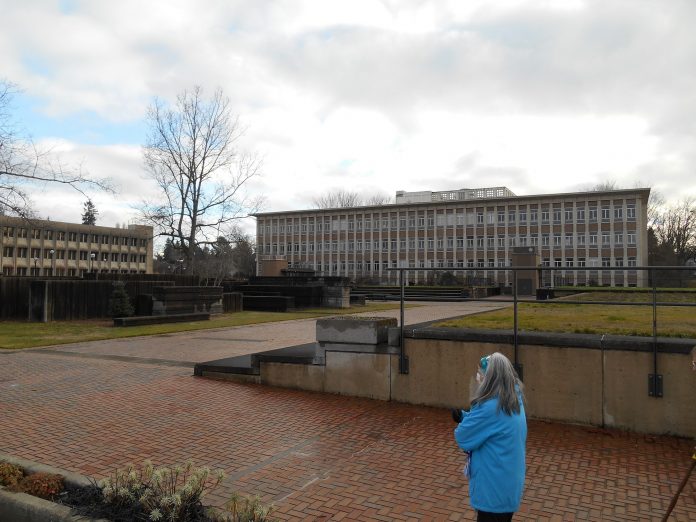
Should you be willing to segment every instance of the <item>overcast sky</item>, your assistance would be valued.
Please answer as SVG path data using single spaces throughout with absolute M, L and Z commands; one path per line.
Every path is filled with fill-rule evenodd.
M 393 195 L 396 190 L 440 190 L 505 185 L 518 195 L 575 191 L 609 179 L 622 186 L 653 186 L 673 201 L 696 191 L 696 0 L 533 0 L 371 1 L 89 0 L 0 0 L 0 76 L 20 86 L 13 115 L 35 139 L 61 153 L 63 160 L 82 164 L 92 175 L 112 177 L 119 189 L 117 197 L 93 193 L 102 225 L 110 226 L 137 218 L 133 206 L 154 189 L 143 168 L 141 148 L 146 132 L 143 115 L 155 95 L 167 101 L 198 83 L 210 94 L 220 86 L 248 129 L 243 146 L 264 156 L 263 176 L 248 186 L 253 194 L 266 194 L 265 211 L 309 208 L 313 197 L 333 188 Z M 79 194 L 38 189 L 31 192 L 38 212 L 55 220 L 79 221 L 84 198 Z

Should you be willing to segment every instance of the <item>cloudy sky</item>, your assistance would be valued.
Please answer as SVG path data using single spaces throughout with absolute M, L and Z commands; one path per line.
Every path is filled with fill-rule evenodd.
M 242 146 L 264 156 L 263 176 L 249 185 L 249 192 L 266 196 L 265 211 L 307 208 L 315 196 L 335 188 L 393 195 L 396 190 L 440 190 L 505 185 L 518 194 L 575 191 L 609 179 L 621 186 L 653 186 L 671 200 L 696 194 L 696 5 L 693 0 L 463 0 L 441 1 L 393 0 L 308 1 L 154 0 L 0 0 L 0 76 L 21 87 L 14 101 L 14 116 L 35 140 L 95 175 L 113 178 L 118 195 L 92 194 L 104 226 L 138 217 L 133 207 L 155 188 L 144 171 L 141 147 L 147 132 L 144 115 L 155 95 L 166 101 L 197 84 L 210 93 L 220 86 L 248 129 Z M 38 188 L 31 193 L 40 214 L 55 220 L 79 221 L 84 197 L 75 193 Z

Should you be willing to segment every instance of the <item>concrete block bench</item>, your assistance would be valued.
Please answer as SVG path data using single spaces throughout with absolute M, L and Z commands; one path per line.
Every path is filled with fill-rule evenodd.
M 114 318 L 114 326 L 135 326 L 170 323 L 195 321 L 206 320 L 210 320 L 210 313 L 204 312 L 197 312 L 195 313 L 190 313 L 163 315 L 141 316 Z

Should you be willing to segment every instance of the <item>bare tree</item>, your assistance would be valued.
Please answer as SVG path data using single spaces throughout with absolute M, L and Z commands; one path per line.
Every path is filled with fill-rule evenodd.
M 342 189 L 337 189 L 325 193 L 313 199 L 314 205 L 318 208 L 324 209 L 331 208 L 346 208 L 358 206 L 361 204 L 361 198 L 358 193 Z
M 209 100 L 204 99 L 202 89 L 198 86 L 180 94 L 172 109 L 156 98 L 148 111 L 149 134 L 143 150 L 144 161 L 149 174 L 159 187 L 159 195 L 156 200 L 143 202 L 140 209 L 144 220 L 155 227 L 158 235 L 171 238 L 179 244 L 187 266 L 195 273 L 194 254 L 196 248 L 214 244 L 220 236 L 228 236 L 236 221 L 258 210 L 262 198 L 251 198 L 244 193 L 245 184 L 261 172 L 261 162 L 256 156 L 242 152 L 237 145 L 243 134 L 238 118 L 231 111 L 229 99 L 218 89 Z
M 113 192 L 109 180 L 90 178 L 81 168 L 69 167 L 62 163 L 58 157 L 49 150 L 43 150 L 36 146 L 29 137 L 19 132 L 17 123 L 11 117 L 11 100 L 17 89 L 13 84 L 0 80 L 0 214 L 11 214 L 27 218 L 33 216 L 28 190 L 42 183 L 68 185 L 86 196 L 85 190 L 90 188 Z
M 591 191 L 607 191 L 616 190 L 620 189 L 616 181 L 617 180 L 609 179 L 598 183 L 592 186 Z
M 664 245 L 675 254 L 678 263 L 682 264 L 696 255 L 696 198 L 689 197 L 674 205 L 668 207 L 658 214 L 652 228 L 658 245 Z
M 374 205 L 374 206 L 387 204 L 392 202 L 388 195 L 381 193 L 376 193 L 366 197 L 362 197 L 358 192 L 354 192 L 343 189 L 334 189 L 323 194 L 313 199 L 314 206 L 321 209 L 338 208 L 347 208 L 368 205 Z
M 376 193 L 369 196 L 364 199 L 364 205 L 373 206 L 377 206 L 389 204 L 393 203 L 392 197 L 386 194 L 382 193 Z
M 654 226 L 656 222 L 659 218 L 662 211 L 665 205 L 665 199 L 661 192 L 657 190 L 651 190 L 648 200 L 647 205 L 647 223 L 648 227 Z

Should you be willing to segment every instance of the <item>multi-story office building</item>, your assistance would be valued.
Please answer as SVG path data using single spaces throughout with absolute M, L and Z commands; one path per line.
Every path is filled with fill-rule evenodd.
M 501 284 L 510 284 L 512 276 L 508 271 L 486 271 L 486 268 L 510 266 L 513 248 L 535 246 L 543 266 L 559 268 L 545 276 L 567 284 L 598 284 L 624 286 L 642 286 L 647 280 L 644 273 L 630 268 L 647 265 L 647 201 L 651 189 L 637 189 L 522 196 L 517 196 L 504 187 L 438 192 L 397 192 L 397 204 L 348 208 L 320 209 L 256 214 L 258 255 L 261 261 L 267 256 L 284 257 L 289 265 L 314 268 L 319 274 L 345 276 L 357 280 L 396 281 L 396 274 L 386 268 L 410 267 L 408 280 L 415 283 L 427 281 L 429 273 L 418 268 L 470 269 Z M 625 270 L 601 270 L 607 267 L 625 267 Z M 585 268 L 578 271 L 562 269 Z
M 131 225 L 126 228 L 116 228 L 40 220 L 27 220 L 0 215 L 0 225 L 2 232 L 0 240 L 2 275 L 67 276 L 81 276 L 87 272 L 112 273 L 152 273 L 153 259 L 153 230 L 151 226 Z

